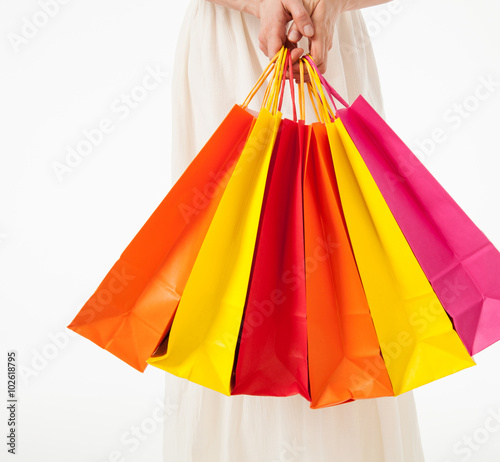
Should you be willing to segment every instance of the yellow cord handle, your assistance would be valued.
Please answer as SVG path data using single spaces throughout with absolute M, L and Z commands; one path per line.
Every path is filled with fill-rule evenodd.
M 254 86 L 245 100 L 242 105 L 243 108 L 246 109 L 253 98 L 258 91 L 264 83 L 270 74 L 274 69 L 276 61 L 280 55 L 281 49 L 273 58 L 269 63 L 263 72 Z M 267 88 L 266 91 L 267 93 Z
M 281 86 L 283 82 L 282 78 L 286 61 L 286 58 L 288 51 L 285 47 L 282 47 L 279 53 L 278 60 L 277 58 L 275 69 L 273 76 L 269 98 L 263 102 L 263 108 L 265 102 L 265 106 L 272 114 L 276 114 Z
M 272 74 L 270 81 L 266 88 L 261 108 L 265 107 L 274 115 L 277 111 L 281 87 L 283 80 L 284 67 L 285 67 L 288 50 L 283 46 L 280 50 L 269 63 L 265 69 L 241 106 L 242 108 L 246 109 L 255 95 L 262 86 L 268 77 Z
M 278 110 L 279 100 L 282 85 L 285 85 L 284 72 L 286 66 L 289 50 L 283 46 L 266 67 L 256 83 L 243 103 L 242 108 L 246 109 L 255 95 L 263 85 L 266 80 L 271 76 L 270 80 L 266 88 L 261 108 L 266 108 L 274 115 Z M 307 84 L 308 93 L 317 119 L 323 123 L 335 119 L 336 115 L 324 93 L 320 78 L 316 70 L 308 61 L 304 56 L 299 61 L 300 79 L 298 85 L 299 115 L 299 120 L 305 120 L 305 90 L 304 65 L 309 77 Z
M 301 58 L 304 62 L 310 78 L 310 82 L 308 84 L 309 93 L 314 110 L 318 119 L 322 122 L 330 121 L 335 118 L 335 113 L 332 109 L 324 93 L 319 76 L 315 70 L 305 58 Z M 319 110 L 318 112 L 316 109 L 316 103 Z
M 315 84 L 315 78 L 317 78 L 313 70 L 308 61 L 304 59 L 304 63 L 306 66 L 307 71 L 309 76 L 308 89 L 311 101 L 316 115 L 319 120 L 324 123 L 328 120 L 328 114 L 320 97 L 318 94 L 317 86 Z

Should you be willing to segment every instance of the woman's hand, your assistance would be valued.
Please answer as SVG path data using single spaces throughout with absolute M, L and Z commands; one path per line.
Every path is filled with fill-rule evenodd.
M 323 74 L 326 70 L 327 66 L 328 51 L 332 48 L 334 27 L 337 20 L 341 13 L 347 9 L 347 0 L 304 0 L 304 4 L 313 21 L 315 32 L 312 38 L 309 38 L 309 51 L 312 56 L 319 71 Z M 288 32 L 288 40 L 293 43 L 297 43 L 303 36 L 298 27 L 293 23 Z M 295 67 L 294 72 L 298 71 Z
M 315 32 L 312 20 L 302 0 L 207 0 L 233 9 L 254 15 L 260 19 L 259 47 L 268 58 L 273 58 L 283 45 L 287 45 L 291 50 L 292 61 L 295 63 L 303 53 L 304 50 L 287 41 L 287 26 L 290 21 L 293 21 L 294 26 L 300 35 L 310 38 L 313 37 Z
M 337 20 L 342 12 L 352 10 L 359 9 L 384 3 L 386 3 L 391 0 L 303 0 L 304 5 L 313 22 L 315 33 L 313 37 L 309 39 L 309 50 L 320 72 L 325 73 L 327 66 L 328 51 L 332 48 L 334 27 Z M 304 35 L 298 27 L 293 23 L 288 32 L 288 40 L 293 43 L 297 43 Z M 297 66 L 294 66 L 294 73 L 297 73 Z
M 315 33 L 313 22 L 302 0 L 258 0 L 257 16 L 260 18 L 261 24 L 259 36 L 259 46 L 265 55 L 271 58 L 280 50 L 282 46 L 287 44 L 287 25 L 292 20 L 298 33 L 302 36 L 312 38 Z M 294 61 L 300 57 L 304 50 L 298 48 L 292 51 L 292 58 Z
M 334 27 L 337 19 L 342 12 L 377 5 L 391 0 L 207 0 L 214 3 L 257 16 L 261 22 L 259 37 L 259 48 L 271 59 L 284 45 L 292 49 L 291 54 L 294 65 L 293 70 L 295 75 L 299 74 L 297 61 L 304 52 L 303 48 L 297 48 L 296 43 L 303 37 L 309 38 L 309 51 L 321 73 L 326 72 L 328 52 L 332 48 Z M 293 21 L 287 35 L 287 26 L 290 21 Z

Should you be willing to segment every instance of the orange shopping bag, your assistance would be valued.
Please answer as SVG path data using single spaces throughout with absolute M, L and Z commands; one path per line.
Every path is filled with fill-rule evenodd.
M 312 127 L 312 134 L 305 172 L 304 199 L 305 253 L 310 388 L 312 408 L 324 407 L 352 400 L 394 395 L 392 387 L 381 352 L 366 298 L 353 255 L 342 211 L 325 124 L 315 123 Z
M 146 361 L 153 353 L 170 326 L 172 319 L 197 255 L 230 177 L 243 148 L 255 118 L 242 107 L 235 105 L 217 130 L 189 166 L 138 233 L 127 247 L 96 290 L 68 327 L 97 344 L 140 371 L 144 371 L 147 365 Z

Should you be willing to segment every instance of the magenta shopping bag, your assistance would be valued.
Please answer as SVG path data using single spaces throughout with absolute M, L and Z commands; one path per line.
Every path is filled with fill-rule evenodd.
M 338 111 L 339 116 L 363 158 L 419 262 L 442 304 L 453 321 L 455 329 L 471 355 L 477 353 L 500 339 L 500 253 L 403 142 L 361 95 L 350 107 Z

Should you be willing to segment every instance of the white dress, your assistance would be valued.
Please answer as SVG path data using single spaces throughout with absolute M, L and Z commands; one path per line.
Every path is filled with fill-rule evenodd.
M 411 392 L 396 398 L 391 397 L 357 401 L 330 408 L 311 410 L 307 401 L 300 396 L 286 397 L 226 396 L 166 373 L 166 409 L 176 408 L 164 421 L 164 461 L 173 462 L 422 462 L 423 458 L 414 399 Z M 175 60 L 173 90 L 173 180 L 180 176 L 235 103 L 242 103 L 268 61 L 258 47 L 259 20 L 255 17 L 202 0 L 191 0 L 181 31 Z M 327 79 L 349 103 L 361 93 L 383 117 L 383 108 L 377 71 L 372 49 L 360 10 L 341 14 L 336 25 L 333 46 L 329 54 Z M 314 122 L 314 113 L 309 103 L 306 108 L 307 121 Z M 262 97 L 261 92 L 249 107 L 258 110 Z M 284 107 L 283 114 L 290 117 L 289 107 Z

